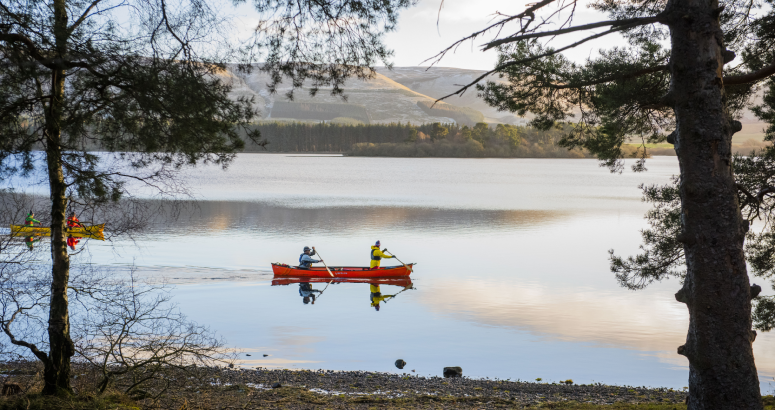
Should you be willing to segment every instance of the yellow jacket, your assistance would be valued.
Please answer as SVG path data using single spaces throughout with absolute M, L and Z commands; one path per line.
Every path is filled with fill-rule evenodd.
M 371 304 L 372 308 L 380 304 L 379 303 L 384 301 L 395 296 L 396 295 L 385 295 L 381 294 L 379 285 L 370 284 L 370 291 L 371 293 L 370 298 L 372 303 Z
M 385 254 L 376 246 L 371 246 L 371 257 L 370 268 L 380 267 L 380 262 L 382 258 L 392 258 L 395 256 L 390 256 Z

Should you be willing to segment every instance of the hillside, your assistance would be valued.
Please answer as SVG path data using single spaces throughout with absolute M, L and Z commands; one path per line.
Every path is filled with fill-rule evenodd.
M 260 119 L 266 121 L 291 121 L 330 122 L 348 124 L 371 124 L 400 123 L 426 124 L 436 122 L 461 124 L 470 126 L 481 121 L 492 123 L 525 124 L 527 120 L 509 113 L 499 112 L 482 101 L 476 94 L 476 90 L 469 90 L 462 96 L 451 97 L 444 103 L 433 105 L 436 99 L 451 93 L 480 76 L 485 71 L 442 67 L 395 67 L 391 70 L 377 68 L 377 76 L 370 81 L 348 80 L 344 87 L 347 100 L 330 95 L 330 91 L 322 88 L 314 98 L 309 96 L 310 84 L 296 91 L 294 100 L 290 101 L 284 96 L 291 88 L 289 83 L 279 85 L 277 94 L 270 94 L 266 86 L 270 78 L 256 69 L 248 75 L 231 70 L 222 74 L 224 79 L 233 85 L 232 95 L 236 98 L 242 96 L 255 98 L 255 107 L 260 113 Z M 760 121 L 747 109 L 742 116 L 743 129 L 734 136 L 734 142 L 740 144 L 750 139 L 761 141 L 765 124 Z
M 472 125 L 484 119 L 483 115 L 475 110 L 456 107 L 445 103 L 439 103 L 432 109 L 428 109 L 435 99 L 411 89 L 381 74 L 369 81 L 349 80 L 344 87 L 347 100 L 330 95 L 330 90 L 321 89 L 315 97 L 310 97 L 309 92 L 311 85 L 307 84 L 301 89 L 296 89 L 293 102 L 284 96 L 291 88 L 290 83 L 280 84 L 276 94 L 270 94 L 266 86 L 269 81 L 269 76 L 256 70 L 249 74 L 240 73 L 232 70 L 223 74 L 234 87 L 233 96 L 254 96 L 256 100 L 255 108 L 259 111 L 262 120 L 279 121 L 291 120 L 314 121 L 331 121 L 348 123 L 375 124 L 397 122 L 419 124 L 438 122 Z
M 391 70 L 380 68 L 376 69 L 379 73 L 412 90 L 434 98 L 438 98 L 448 95 L 482 75 L 486 71 L 443 67 L 395 67 Z M 509 113 L 499 112 L 482 101 L 477 95 L 476 89 L 469 89 L 462 97 L 457 96 L 449 98 L 447 102 L 456 106 L 470 108 L 483 113 L 489 123 L 499 122 L 517 124 L 523 124 L 525 120 L 517 117 Z M 750 139 L 761 141 L 763 137 L 763 129 L 767 125 L 756 118 L 750 110 L 745 110 L 740 119 L 744 128 L 734 136 L 734 142 L 740 144 Z M 500 81 L 497 77 L 491 76 L 487 80 Z M 762 100 L 760 95 L 754 100 L 758 103 Z
M 378 73 L 412 90 L 423 94 L 435 99 L 448 95 L 458 90 L 461 86 L 470 83 L 486 71 L 443 67 L 433 67 L 429 69 L 425 67 L 394 67 L 391 71 L 383 67 L 376 69 Z M 479 98 L 475 89 L 470 89 L 461 96 L 451 97 L 445 101 L 452 105 L 472 109 L 483 113 L 488 123 L 504 123 L 521 124 L 526 121 L 510 113 L 499 112 Z M 490 76 L 488 80 L 499 81 L 497 77 Z

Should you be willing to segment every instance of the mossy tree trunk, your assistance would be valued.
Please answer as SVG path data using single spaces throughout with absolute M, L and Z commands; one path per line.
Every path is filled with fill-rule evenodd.
M 678 352 L 689 359 L 689 409 L 761 409 L 762 405 L 758 378 L 752 349 L 755 333 L 751 329 L 751 295 L 743 248 L 745 232 L 731 164 L 732 120 L 725 106 L 722 70 L 726 51 L 718 19 L 719 5 L 717 1 L 675 0 L 668 3 L 666 13 L 671 34 L 672 48 L 670 63 L 672 78 L 666 102 L 673 107 L 677 125 L 675 145 L 680 165 L 683 232 L 678 236 L 685 249 L 687 273 L 683 288 L 675 295 L 678 300 L 688 305 L 690 320 L 686 344 L 678 348 Z
M 44 394 L 59 394 L 72 391 L 70 385 L 70 359 L 74 354 L 74 347 L 70 335 L 70 327 L 67 291 L 68 290 L 70 262 L 65 239 L 66 227 L 67 189 L 62 166 L 62 124 L 65 93 L 65 69 L 52 69 L 51 74 L 51 97 L 45 117 L 45 134 L 46 158 L 51 200 L 51 238 L 52 272 L 51 293 L 48 328 L 49 344 L 49 353 L 44 372 Z M 64 0 L 56 0 L 53 5 L 54 9 L 54 34 L 56 41 L 56 52 L 63 61 L 66 56 L 68 38 L 67 27 L 67 12 Z

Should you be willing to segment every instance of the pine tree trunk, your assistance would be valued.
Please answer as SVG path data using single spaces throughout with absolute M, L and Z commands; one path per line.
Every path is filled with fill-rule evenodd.
M 51 235 L 52 277 L 48 331 L 49 341 L 49 359 L 44 368 L 44 394 L 52 394 L 71 393 L 70 380 L 70 359 L 74 354 L 74 346 L 70 336 L 70 327 L 67 291 L 69 280 L 69 256 L 67 251 L 65 235 L 66 231 L 65 222 L 67 202 L 66 189 L 62 165 L 61 124 L 63 112 L 65 85 L 65 70 L 52 70 L 51 85 L 51 100 L 46 113 L 46 154 L 51 200 Z M 57 42 L 58 55 L 65 56 L 67 51 L 67 12 L 63 0 L 55 0 L 54 5 L 55 24 L 54 31 Z
M 750 285 L 743 252 L 745 230 L 739 206 L 731 164 L 731 118 L 724 104 L 722 73 L 725 51 L 722 33 L 718 20 L 718 1 L 672 0 L 667 5 L 666 14 L 671 33 L 672 51 L 670 65 L 672 76 L 670 91 L 664 102 L 674 107 L 677 126 L 676 148 L 680 165 L 683 231 L 678 238 L 684 245 L 688 273 L 683 288 L 675 295 L 678 300 L 687 304 L 691 317 L 685 346 L 678 347 L 678 352 L 689 359 L 689 409 L 762 409 L 760 389 L 752 348 L 756 333 L 752 331 Z

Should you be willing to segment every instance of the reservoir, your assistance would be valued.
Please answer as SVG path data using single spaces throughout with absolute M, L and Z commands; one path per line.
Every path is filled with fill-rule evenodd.
M 676 302 L 673 295 L 682 285 L 674 278 L 635 292 L 619 287 L 608 265 L 608 249 L 624 256 L 637 254 L 649 204 L 642 202 L 638 184 L 667 184 L 678 169 L 676 157 L 656 157 L 647 161 L 648 172 L 613 174 L 593 159 L 497 159 L 365 158 L 287 154 L 240 154 L 226 171 L 207 166 L 185 171 L 181 178 L 198 204 L 187 208 L 174 220 L 157 223 L 135 241 L 85 242 L 90 263 L 119 268 L 135 266 L 139 274 L 166 278 L 174 284 L 174 299 L 189 318 L 209 327 L 242 351 L 240 365 L 248 367 L 382 371 L 439 376 L 445 366 L 461 366 L 466 377 L 558 381 L 681 388 L 688 385 L 688 363 L 675 349 L 685 341 L 688 317 L 685 305 Z M 298 283 L 273 283 L 272 262 L 296 265 L 304 246 L 315 246 L 329 266 L 368 266 L 371 245 L 377 240 L 405 263 L 416 263 L 410 284 L 382 284 L 382 294 L 393 295 L 376 310 L 371 304 L 369 283 L 311 283 L 317 295 L 315 303 L 305 303 Z M 775 371 L 775 336 L 760 332 L 753 346 L 763 394 L 772 394 Z M 751 278 L 769 293 L 769 284 L 759 278 Z M 408 363 L 402 371 L 393 366 L 398 358 Z M 381 263 L 383 267 L 399 265 L 393 258 Z

